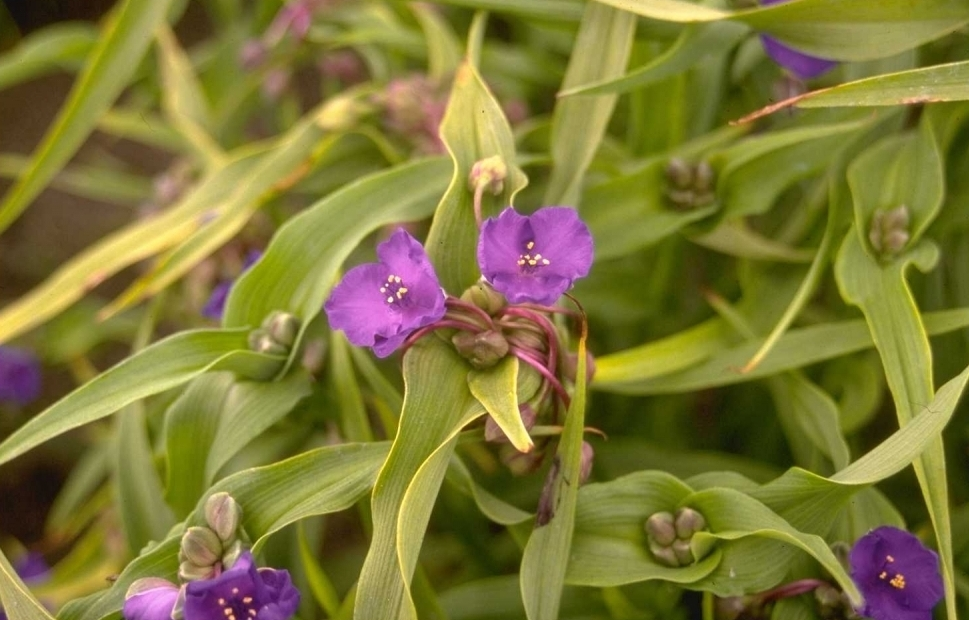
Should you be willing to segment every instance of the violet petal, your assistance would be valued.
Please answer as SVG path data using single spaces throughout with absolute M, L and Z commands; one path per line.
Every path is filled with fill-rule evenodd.
M 41 372 L 39 363 L 32 353 L 26 350 L 12 347 L 0 346 L 0 402 L 11 402 L 21 406 L 27 405 L 39 396 L 41 387 Z

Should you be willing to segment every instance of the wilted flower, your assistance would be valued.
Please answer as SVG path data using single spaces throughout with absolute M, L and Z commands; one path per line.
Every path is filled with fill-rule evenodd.
M 871 531 L 856 542 L 850 553 L 851 576 L 858 586 L 865 600 L 858 613 L 876 620 L 931 620 L 933 608 L 943 596 L 944 590 L 936 553 L 923 546 L 918 538 L 906 531 L 894 527 L 884 526 Z
M 332 292 L 324 307 L 332 328 L 343 330 L 351 343 L 372 348 L 378 357 L 386 357 L 399 347 L 411 333 L 442 318 L 445 313 L 445 295 L 428 257 L 420 243 L 402 229 L 398 229 L 390 238 L 376 247 L 379 262 L 360 265 L 348 271 Z
M 773 38 L 767 35 L 760 35 L 762 43 L 768 55 L 778 64 L 787 69 L 803 80 L 814 78 L 828 71 L 837 65 L 836 61 L 815 57 L 793 49 Z M 767 6 L 785 2 L 789 0 L 761 0 L 761 5 Z
M 484 278 L 512 303 L 532 302 L 550 306 L 578 279 L 588 274 L 593 258 L 593 241 L 590 231 L 573 209 L 562 207 L 545 207 L 528 216 L 521 215 L 509 206 L 496 218 L 490 218 L 482 225 L 477 251 L 479 265 Z
M 228 295 L 234 283 L 234 280 L 223 280 L 214 287 L 208 300 L 202 310 L 203 316 L 216 320 L 220 320 L 223 314 Z M 262 257 L 262 250 L 252 250 L 246 254 L 241 275 L 256 262 Z
M 0 402 L 9 402 L 22 406 L 29 404 L 39 396 L 41 385 L 41 373 L 38 361 L 29 351 L 17 348 L 0 346 Z
M 288 571 L 268 568 L 258 569 L 254 565 L 251 553 L 245 551 L 232 567 L 214 579 L 189 583 L 185 588 L 184 617 L 190 620 L 286 620 L 293 616 L 299 604 L 300 593 L 293 585 Z

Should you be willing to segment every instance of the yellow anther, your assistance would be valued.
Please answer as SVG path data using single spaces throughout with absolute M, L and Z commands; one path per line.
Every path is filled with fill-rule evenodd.
M 248 605 L 249 604 L 252 602 L 253 598 L 248 596 L 242 599 L 243 603 Z
M 519 259 L 517 262 L 517 263 L 519 266 L 523 266 L 525 264 L 525 260 L 523 259 Z
M 533 266 L 537 265 L 537 261 L 534 259 L 530 259 L 528 262 L 529 265 Z
M 893 563 L 895 560 L 893 556 L 891 555 L 887 555 L 886 557 L 886 561 L 890 563 Z
M 891 585 L 897 589 L 904 589 L 906 584 L 904 576 L 901 574 L 897 574 L 889 581 L 890 585 Z
M 394 297 L 392 296 L 388 296 L 386 299 L 387 303 L 393 303 L 394 301 Z
M 394 281 L 395 276 L 392 274 L 390 275 L 388 275 L 387 282 L 389 283 L 393 283 Z
M 879 574 L 879 578 L 883 580 L 886 579 L 887 575 L 887 572 L 883 571 Z
M 550 263 L 551 262 L 547 259 L 542 259 L 543 266 L 544 265 L 549 265 Z
M 534 241 L 529 241 L 526 245 L 526 249 L 530 250 L 534 248 Z
M 230 616 L 233 614 L 233 610 L 230 608 L 225 608 L 224 611 L 224 615 L 229 616 Z
M 219 598 L 217 601 L 220 606 L 225 606 L 226 602 L 227 601 L 223 598 Z
M 394 279 L 394 283 L 398 283 L 397 284 L 401 283 L 401 278 L 397 276 L 395 276 Z

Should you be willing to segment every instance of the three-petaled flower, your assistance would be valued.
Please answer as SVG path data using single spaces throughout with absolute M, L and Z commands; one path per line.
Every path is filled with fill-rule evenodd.
M 931 620 L 933 608 L 943 596 L 944 590 L 936 553 L 924 547 L 918 538 L 906 531 L 886 525 L 871 531 L 856 542 L 850 553 L 851 575 L 864 596 L 864 606 L 857 610 L 861 615 L 878 620 Z
M 268 568 L 257 569 L 250 552 L 245 551 L 230 568 L 213 579 L 194 581 L 185 586 L 182 614 L 186 620 L 287 620 L 295 614 L 300 600 L 300 593 L 293 585 L 288 571 Z M 179 598 L 179 588 L 174 584 L 158 577 L 137 580 L 128 591 L 122 613 L 126 620 L 169 620 Z
M 420 243 L 402 229 L 398 230 L 376 248 L 379 262 L 360 265 L 348 271 L 332 292 L 324 306 L 331 328 L 343 330 L 351 343 L 372 348 L 378 357 L 386 357 L 398 348 L 411 333 L 442 318 L 445 313 L 445 296 L 429 258 Z
M 593 258 L 593 241 L 590 231 L 574 210 L 566 207 L 544 207 L 529 216 L 523 216 L 509 206 L 496 218 L 490 218 L 482 224 L 477 251 L 479 266 L 485 279 L 512 303 L 532 302 L 551 306 L 576 280 L 588 274 Z
M 767 35 L 759 35 L 766 52 L 776 63 L 790 71 L 802 80 L 811 79 L 820 75 L 835 67 L 838 63 L 832 60 L 812 56 L 796 50 Z M 761 0 L 760 4 L 766 6 L 786 2 L 790 0 Z
M 41 373 L 38 361 L 30 352 L 17 348 L 0 346 L 0 402 L 10 402 L 22 406 L 27 405 L 38 397 L 41 387 Z

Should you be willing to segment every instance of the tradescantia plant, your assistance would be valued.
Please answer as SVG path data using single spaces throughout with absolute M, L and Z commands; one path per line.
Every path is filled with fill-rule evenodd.
M 969 235 L 964 216 L 969 194 L 969 5 L 962 0 L 805 0 L 746 2 L 668 0 L 354 1 L 119 0 L 101 22 L 52 25 L 24 35 L 0 52 L 0 88 L 5 102 L 26 101 L 27 83 L 55 70 L 75 74 L 74 84 L 39 145 L 0 145 L 0 325 L 0 477 L 14 489 L 0 511 L 0 603 L 8 620 L 286 620 L 290 618 L 491 620 L 613 618 L 953 620 L 968 613 L 969 490 L 965 449 L 967 411 L 958 404 L 969 377 Z M 126 221 L 50 270 L 53 243 L 30 236 L 52 194 L 47 190 L 129 208 Z M 66 462 L 63 484 L 40 532 L 19 527 L 32 466 Z M 121 143 L 164 164 L 150 173 L 127 162 Z M 16 32 L 12 14 L 0 13 L 2 32 Z

